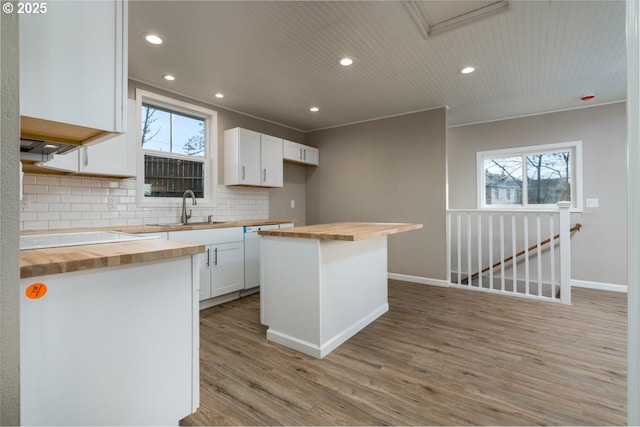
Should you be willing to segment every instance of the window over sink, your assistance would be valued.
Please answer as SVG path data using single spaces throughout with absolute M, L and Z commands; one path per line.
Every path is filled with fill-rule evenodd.
M 217 113 L 212 110 L 139 89 L 136 91 L 137 123 L 137 132 L 139 144 L 139 158 L 137 186 L 138 205 L 146 206 L 174 205 L 181 202 L 183 193 L 187 190 L 192 190 L 199 201 L 204 205 L 214 205 L 217 177 L 216 169 L 217 139 Z

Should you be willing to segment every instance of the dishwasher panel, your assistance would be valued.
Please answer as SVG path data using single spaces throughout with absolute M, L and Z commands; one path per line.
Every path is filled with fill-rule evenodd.
M 260 238 L 258 231 L 263 230 L 278 229 L 279 225 L 248 226 L 244 226 L 244 243 L 245 259 L 244 266 L 245 270 L 244 279 L 244 289 L 247 290 L 260 286 Z

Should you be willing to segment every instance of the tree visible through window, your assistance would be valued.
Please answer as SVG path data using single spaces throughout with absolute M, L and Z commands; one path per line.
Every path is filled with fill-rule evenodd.
M 553 205 L 560 201 L 572 201 L 575 208 L 577 205 L 576 166 L 580 143 L 554 144 L 552 148 L 543 146 L 521 148 L 519 153 L 517 149 L 500 150 L 478 153 L 479 168 L 482 172 L 480 190 L 483 195 L 484 207 L 506 206 Z
M 144 154 L 145 184 L 144 197 L 181 197 L 185 190 L 191 189 L 199 199 L 204 197 L 204 170 L 206 150 L 206 123 L 205 119 L 181 113 L 149 104 L 143 102 L 141 113 L 141 142 Z

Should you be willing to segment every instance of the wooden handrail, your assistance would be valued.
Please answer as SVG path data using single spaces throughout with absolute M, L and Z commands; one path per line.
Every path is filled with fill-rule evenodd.
M 472 281 L 481 274 L 492 269 L 497 267 L 512 260 L 514 257 L 513 255 L 508 257 L 501 261 L 496 262 L 492 266 L 484 268 L 481 272 L 477 272 L 473 274 L 462 279 L 460 283 L 465 284 L 469 282 L 469 278 Z M 528 250 L 522 250 L 515 254 L 515 258 L 519 257 L 527 252 L 530 252 L 534 250 L 538 247 L 538 242 L 527 249 Z M 580 231 L 582 225 L 579 223 L 570 228 L 569 232 L 571 233 L 576 231 Z M 539 243 L 542 247 L 543 246 L 551 242 L 551 238 L 547 238 Z M 557 234 L 553 236 L 553 241 L 559 238 L 561 234 Z

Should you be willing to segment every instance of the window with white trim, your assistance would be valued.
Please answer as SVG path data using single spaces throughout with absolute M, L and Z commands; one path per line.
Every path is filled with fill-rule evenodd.
M 217 176 L 215 156 L 217 152 L 216 132 L 217 124 L 217 115 L 215 111 L 138 89 L 136 93 L 136 101 L 138 116 L 139 161 L 138 170 L 138 202 L 142 205 L 174 205 L 181 202 L 183 193 L 187 190 L 192 190 L 199 201 L 206 205 L 214 203 Z
M 551 144 L 478 152 L 477 156 L 478 208 L 484 209 L 522 208 L 526 209 L 553 208 L 561 201 L 571 201 L 573 210 L 582 210 L 582 141 L 572 142 Z

